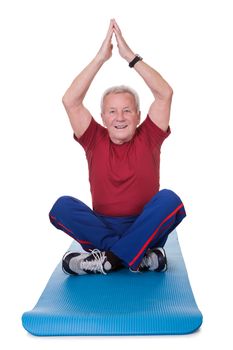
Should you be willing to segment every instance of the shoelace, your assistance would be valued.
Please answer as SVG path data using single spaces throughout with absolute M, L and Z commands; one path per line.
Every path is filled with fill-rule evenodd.
M 129 270 L 134 273 L 138 273 L 140 272 L 140 268 L 142 268 L 142 269 L 146 267 L 147 268 L 149 268 L 151 266 L 152 262 L 152 260 L 150 254 L 148 256 L 144 256 L 143 260 L 142 260 L 138 270 L 132 270 L 130 267 Z
M 103 263 L 106 257 L 104 252 L 99 251 L 98 249 L 93 249 L 95 250 L 92 250 L 91 254 L 94 258 L 94 260 L 89 260 L 91 261 L 86 260 L 82 260 L 80 263 L 80 265 L 81 269 L 89 271 L 94 272 L 94 273 L 99 272 L 106 275 L 106 271 L 105 273 L 103 266 Z
M 143 260 L 141 262 L 140 267 L 142 268 L 146 267 L 150 267 L 152 263 L 152 260 L 150 254 L 146 255 L 148 256 L 144 256 Z

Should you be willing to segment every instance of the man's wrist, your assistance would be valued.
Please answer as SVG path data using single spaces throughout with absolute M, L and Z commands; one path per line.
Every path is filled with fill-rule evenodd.
M 93 61 L 97 64 L 97 65 L 101 67 L 105 62 L 106 60 L 98 54 L 94 57 Z
M 134 58 L 129 62 L 129 67 L 132 68 L 134 67 L 136 63 L 143 60 L 143 59 L 140 55 L 136 54 Z
M 133 60 L 136 54 L 132 53 L 134 52 L 130 52 L 126 54 L 128 55 L 125 56 L 125 60 L 129 63 Z

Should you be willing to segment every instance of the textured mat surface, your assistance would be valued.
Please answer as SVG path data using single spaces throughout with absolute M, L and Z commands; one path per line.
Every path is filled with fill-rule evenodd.
M 202 322 L 202 316 L 196 304 L 191 288 L 175 230 L 170 236 L 165 246 L 169 265 L 167 272 L 163 273 L 146 272 L 142 273 L 133 273 L 125 269 L 105 275 L 68 276 L 61 271 L 61 263 L 57 266 L 36 305 L 33 310 L 23 313 L 22 322 L 25 329 L 32 334 L 42 336 L 69 335 L 139 335 L 172 334 L 185 334 L 193 332 L 199 328 Z M 75 241 L 70 248 L 77 248 Z

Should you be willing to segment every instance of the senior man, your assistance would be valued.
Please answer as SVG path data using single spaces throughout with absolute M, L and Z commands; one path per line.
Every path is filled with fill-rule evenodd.
M 88 66 L 77 76 L 63 97 L 63 102 L 73 128 L 75 140 L 84 148 L 88 163 L 90 187 L 92 198 L 92 209 L 78 199 L 68 196 L 59 197 L 50 212 L 50 220 L 54 226 L 68 234 L 82 246 L 85 252 L 67 252 L 64 256 L 62 262 L 63 271 L 71 275 L 83 275 L 91 273 L 101 273 L 105 274 L 118 268 L 127 267 L 133 272 L 149 270 L 157 272 L 166 271 L 167 267 L 167 260 L 164 246 L 168 236 L 186 215 L 183 204 L 178 196 L 171 190 L 159 190 L 160 151 L 162 143 L 170 133 L 169 123 L 172 98 L 172 89 L 159 73 L 143 61 L 142 57 L 134 53 L 127 44 L 116 21 L 112 19 L 105 39 L 98 53 Z M 112 55 L 112 37 L 115 36 L 120 56 L 142 77 L 154 96 L 154 100 L 149 109 L 148 114 L 144 121 L 140 124 L 140 110 L 138 94 L 132 89 L 124 85 L 110 88 L 104 93 L 101 103 L 101 115 L 104 126 L 97 123 L 83 103 L 86 94 L 96 74 L 103 65 Z

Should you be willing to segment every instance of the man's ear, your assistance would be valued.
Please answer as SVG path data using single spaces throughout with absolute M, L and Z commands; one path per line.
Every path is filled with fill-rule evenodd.
M 141 115 L 141 111 L 139 111 L 138 114 L 138 124 L 136 125 L 140 124 Z
M 104 115 L 102 112 L 101 115 L 102 121 L 104 126 L 106 126 Z

